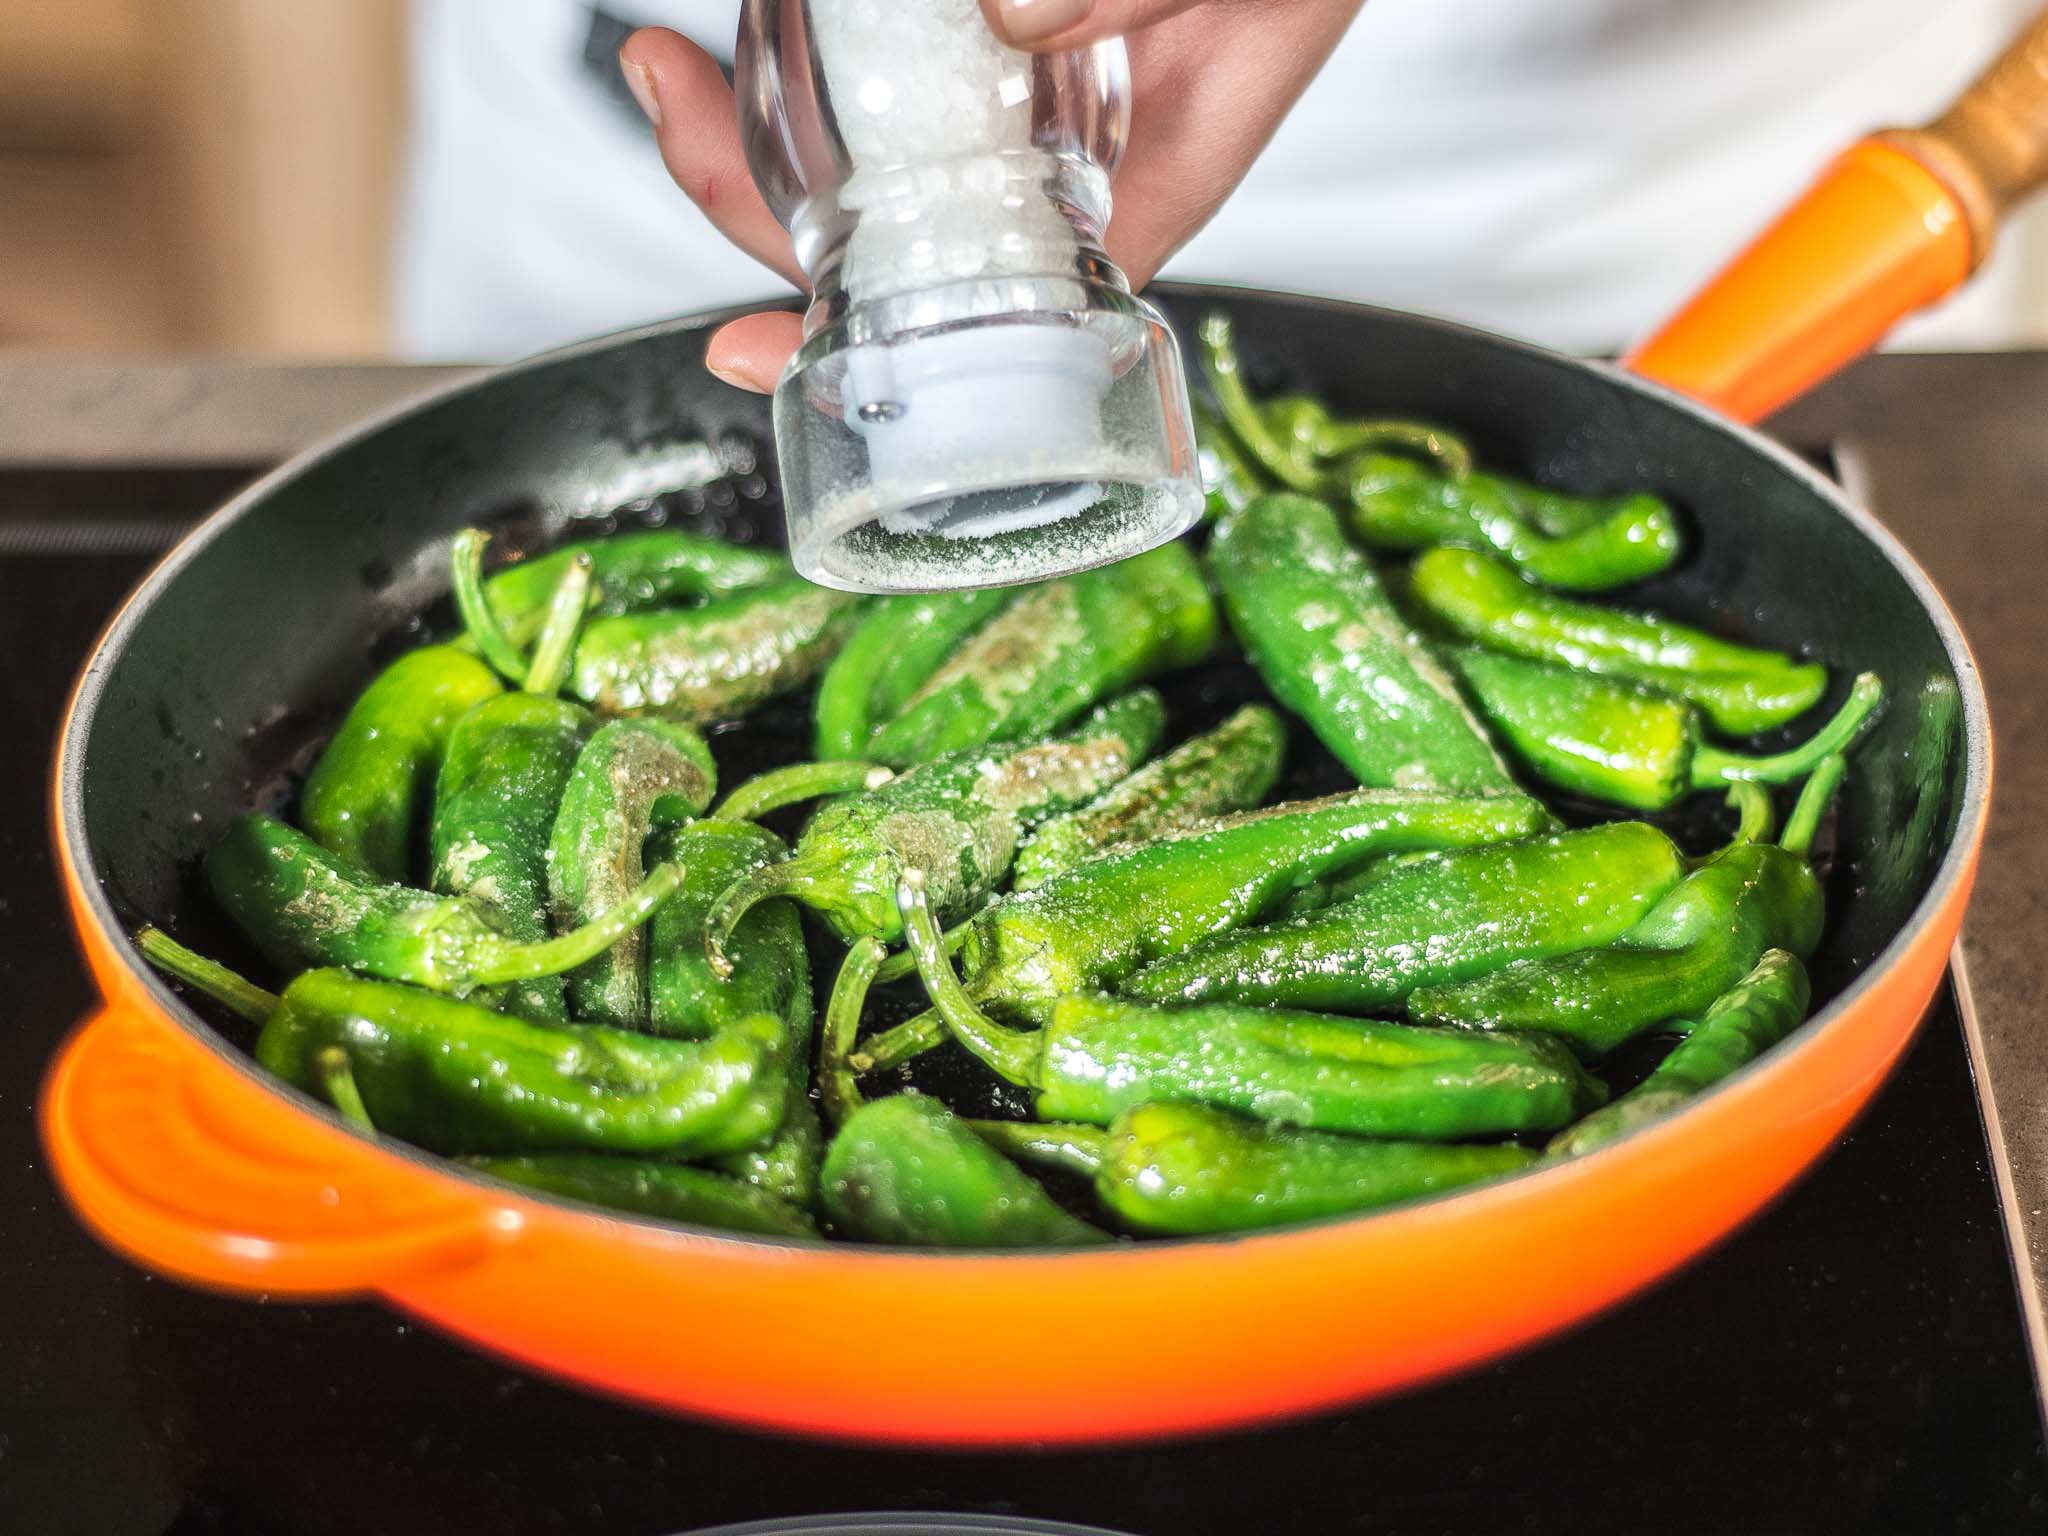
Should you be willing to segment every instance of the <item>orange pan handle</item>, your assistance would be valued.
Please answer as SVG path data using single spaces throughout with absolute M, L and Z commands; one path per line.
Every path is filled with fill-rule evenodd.
M 1922 128 L 1885 130 L 1855 145 L 1684 308 L 1624 360 L 1624 365 L 1745 421 L 1761 418 L 1871 348 L 1899 321 L 1954 289 L 1989 255 L 2003 210 L 2048 179 L 2048 9 L 1942 115 Z
M 338 1297 L 384 1288 L 426 1271 L 478 1261 L 520 1232 L 520 1216 L 454 1179 L 422 1177 L 419 1169 L 349 1133 L 309 1116 L 185 1034 L 139 996 L 117 997 L 68 1040 L 45 1079 L 42 1132 L 58 1183 L 83 1220 L 117 1248 L 154 1270 L 216 1288 L 302 1297 Z

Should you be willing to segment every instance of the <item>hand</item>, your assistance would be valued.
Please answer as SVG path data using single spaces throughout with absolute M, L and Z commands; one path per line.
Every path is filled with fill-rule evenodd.
M 1109 36 L 1127 34 L 1135 105 L 1130 136 L 1115 188 L 1106 249 L 1136 289 L 1206 222 L 1239 181 L 1338 42 L 1363 0 L 980 0 L 992 27 L 1016 47 L 1045 51 L 1068 49 Z M 804 282 L 785 232 L 760 197 L 745 163 L 732 91 L 712 57 L 675 31 L 646 27 L 629 38 L 619 54 L 625 77 L 653 124 L 664 162 L 679 186 L 730 240 L 797 286 Z M 767 393 L 802 339 L 800 316 L 780 312 L 745 317 L 721 328 L 707 344 L 706 367 L 734 385 Z

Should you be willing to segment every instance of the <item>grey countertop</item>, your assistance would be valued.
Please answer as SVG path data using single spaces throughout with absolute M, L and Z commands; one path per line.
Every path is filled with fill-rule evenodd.
M 388 407 L 478 371 L 472 367 L 413 367 L 389 365 L 301 365 L 206 359 L 156 360 L 81 359 L 0 353 L 0 464 L 54 466 L 149 464 L 242 466 L 274 463 Z
M 1867 360 L 1770 422 L 1770 429 L 1798 446 L 1831 445 L 1857 491 L 1916 553 L 1961 618 L 1989 687 L 1997 753 L 1997 786 L 1986 848 L 1957 966 L 1970 1042 L 2010 1227 L 2025 1256 L 2017 1275 L 2034 1334 L 2039 1376 L 2048 1379 L 2042 1303 L 2048 1292 L 2048 1037 L 2033 1012 L 2048 1005 L 2048 691 L 2036 674 L 2048 650 L 2048 352 L 1959 355 L 1890 355 Z M 0 465 L 251 464 L 271 463 L 370 414 L 472 371 L 455 367 L 302 366 L 210 361 L 75 360 L 0 356 Z

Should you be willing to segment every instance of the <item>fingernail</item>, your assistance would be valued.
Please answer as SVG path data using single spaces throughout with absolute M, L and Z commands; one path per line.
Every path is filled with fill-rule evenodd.
M 1004 34 L 1012 43 L 1023 44 L 1037 42 L 1065 31 L 1083 22 L 1092 8 L 1093 0 L 999 0 L 998 9 Z
M 729 371 L 707 360 L 705 364 L 706 369 L 711 375 L 727 385 L 750 392 L 759 394 L 766 392 L 758 382 L 750 376 L 736 371 Z
M 646 65 L 621 57 L 620 66 L 629 90 L 652 126 L 658 131 L 661 124 L 661 111 L 655 91 L 652 72 Z

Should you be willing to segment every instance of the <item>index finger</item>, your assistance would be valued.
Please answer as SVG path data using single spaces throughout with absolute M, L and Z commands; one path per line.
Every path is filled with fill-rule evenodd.
M 1203 0 L 981 0 L 982 9 L 996 35 L 1016 47 L 1040 51 L 1061 51 L 1143 29 L 1193 7 Z

